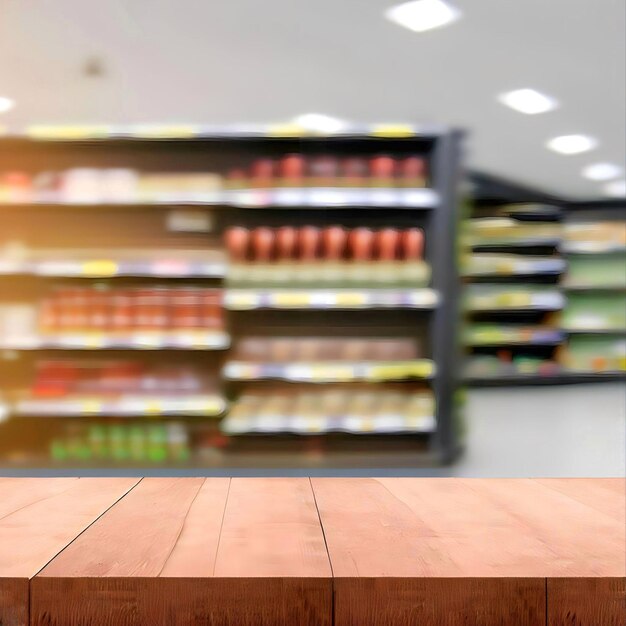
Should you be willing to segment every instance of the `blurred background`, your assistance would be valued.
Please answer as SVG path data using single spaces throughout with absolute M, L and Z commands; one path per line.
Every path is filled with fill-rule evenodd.
M 626 471 L 626 8 L 622 0 L 365 1 L 237 0 L 221 2 L 141 0 L 112 2 L 3 0 L 0 14 L 0 472 L 331 473 L 514 476 L 621 476 Z

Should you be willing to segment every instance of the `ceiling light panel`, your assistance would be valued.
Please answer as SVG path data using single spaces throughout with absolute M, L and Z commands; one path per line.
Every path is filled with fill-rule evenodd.
M 559 103 L 553 98 L 531 88 L 524 88 L 502 94 L 497 98 L 501 103 L 521 113 L 532 115 L 543 113 L 556 109 Z
M 582 176 L 594 181 L 605 181 L 617 178 L 623 174 L 623 168 L 615 164 L 606 162 L 590 164 L 582 170 Z
M 15 106 L 15 102 L 11 99 L 6 97 L 1 97 L 0 95 L 0 113 L 2 113 L 6 112 L 10 110 Z
M 416 0 L 394 6 L 386 10 L 384 14 L 387 19 L 397 24 L 415 32 L 422 32 L 441 27 L 455 21 L 461 17 L 461 13 L 459 10 L 443 0 Z
M 568 155 L 572 155 L 590 151 L 596 147 L 598 143 L 594 138 L 584 135 L 572 134 L 574 135 L 565 135 L 556 137 L 548 141 L 546 145 L 550 149 L 561 154 Z

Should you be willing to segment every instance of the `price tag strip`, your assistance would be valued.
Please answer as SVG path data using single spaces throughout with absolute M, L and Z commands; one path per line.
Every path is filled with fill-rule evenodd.
M 223 432 L 233 436 L 246 434 L 261 433 L 269 434 L 286 433 L 302 435 L 311 435 L 335 432 L 343 432 L 357 435 L 362 434 L 372 434 L 431 433 L 436 429 L 436 418 L 432 415 L 402 415 L 388 414 L 372 416 L 343 415 L 335 416 L 310 415 L 306 416 L 288 415 L 240 416 L 236 417 L 228 416 L 221 422 L 220 426 Z
M 230 337 L 227 333 L 216 331 L 192 330 L 171 331 L 163 333 L 150 331 L 111 335 L 104 333 L 95 332 L 75 334 L 55 334 L 32 337 L 18 341 L 4 341 L 0 344 L 0 348 L 7 349 L 34 349 L 41 348 L 82 350 L 101 349 L 140 349 L 147 350 L 170 349 L 213 350 L 227 349 L 230 345 Z
M 335 290 L 306 290 L 302 289 L 278 290 L 227 289 L 224 296 L 224 304 L 227 309 L 234 310 L 249 310 L 261 308 L 290 309 L 352 309 L 375 308 L 421 308 L 430 309 L 437 305 L 439 300 L 437 292 L 431 289 L 401 290 L 378 289 L 364 290 L 339 289 Z
M 341 363 L 337 362 L 281 363 L 255 363 L 231 361 L 225 365 L 223 372 L 225 378 L 233 380 L 249 380 L 278 379 L 299 382 L 337 382 L 357 380 L 372 381 L 384 381 L 401 380 L 410 378 L 425 379 L 432 378 L 435 373 L 435 365 L 433 361 L 425 359 L 406 361 Z
M 14 412 L 19 415 L 33 415 L 49 417 L 67 417 L 97 415 L 109 415 L 123 417 L 175 415 L 214 417 L 220 416 L 226 409 L 226 402 L 221 396 L 195 394 L 193 395 L 165 396 L 147 395 L 126 395 L 115 398 L 91 396 L 87 397 L 74 397 L 63 399 L 32 398 L 19 401 L 15 404 Z

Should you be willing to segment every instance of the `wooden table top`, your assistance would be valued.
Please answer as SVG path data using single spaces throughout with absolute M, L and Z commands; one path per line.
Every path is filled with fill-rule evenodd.
M 484 479 L 354 478 L 81 478 L 18 479 L 0 478 L 0 625 L 5 626 L 153 625 L 166 626 L 189 624 L 243 626 L 253 625 L 446 626 L 626 626 L 626 481 L 621 479 Z

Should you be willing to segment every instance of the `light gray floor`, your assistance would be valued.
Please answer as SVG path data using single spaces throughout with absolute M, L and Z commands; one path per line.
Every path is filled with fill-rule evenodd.
M 587 476 L 592 477 L 626 476 L 626 386 L 620 383 L 600 383 L 589 385 L 573 385 L 553 387 L 474 389 L 469 392 L 466 416 L 468 429 L 466 452 L 458 464 L 451 468 L 451 475 L 485 477 L 536 477 L 540 476 L 563 477 Z

